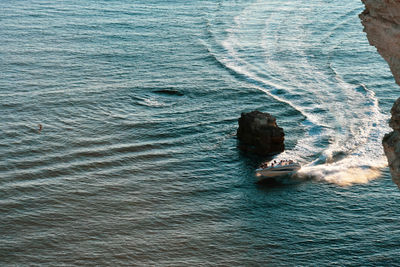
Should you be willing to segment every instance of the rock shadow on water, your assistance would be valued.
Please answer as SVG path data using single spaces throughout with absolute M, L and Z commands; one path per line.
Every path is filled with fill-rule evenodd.
M 260 182 L 255 182 L 257 190 L 259 190 L 266 193 L 270 193 L 272 191 L 277 190 L 281 190 L 285 191 L 289 190 L 296 190 L 300 185 L 305 183 L 305 182 L 310 180 L 306 179 L 301 179 L 294 177 L 290 177 L 283 180 L 278 181 L 276 180 L 268 180 Z

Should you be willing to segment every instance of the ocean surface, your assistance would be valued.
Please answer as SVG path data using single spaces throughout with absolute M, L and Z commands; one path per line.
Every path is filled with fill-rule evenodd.
M 127 0 L 97 1 L 3 0 L 0 6 L 0 266 L 50 265 L 55 266 L 322 266 L 394 266 L 400 263 L 400 191 L 391 179 L 381 145 L 382 136 L 390 130 L 387 123 L 391 106 L 400 93 L 387 65 L 368 42 L 358 17 L 363 8 L 361 1 L 301 0 L 192 0 Z M 264 159 L 238 152 L 236 136 L 239 114 L 256 109 L 273 114 L 285 132 L 286 152 L 275 157 L 295 159 L 303 165 L 302 172 L 287 185 L 259 185 L 255 183 L 254 170 Z

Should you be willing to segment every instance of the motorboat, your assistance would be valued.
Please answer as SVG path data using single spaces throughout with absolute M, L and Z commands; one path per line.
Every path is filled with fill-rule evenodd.
M 281 162 L 275 164 L 267 165 L 264 164 L 255 171 L 255 175 L 258 182 L 271 181 L 279 182 L 282 178 L 289 178 L 293 176 L 301 167 L 300 164 L 290 160 L 288 161 L 279 161 Z

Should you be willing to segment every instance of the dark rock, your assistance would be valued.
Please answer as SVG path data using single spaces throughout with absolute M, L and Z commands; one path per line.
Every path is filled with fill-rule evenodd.
M 392 105 L 391 114 L 392 116 L 390 120 L 389 125 L 393 130 L 398 131 L 400 130 L 400 98 L 398 98 L 395 102 L 393 106 Z
M 237 136 L 240 142 L 239 147 L 242 151 L 251 152 L 262 156 L 266 156 L 279 153 L 284 151 L 284 130 L 278 126 L 276 122 L 276 118 L 268 113 L 264 113 L 256 110 L 248 113 L 242 113 L 239 119 L 239 127 L 237 131 Z
M 400 187 L 400 97 L 395 102 L 391 110 L 392 116 L 390 122 L 390 127 L 392 127 L 394 131 L 385 135 L 382 142 L 384 149 L 385 154 L 387 158 L 391 173 L 393 181 Z

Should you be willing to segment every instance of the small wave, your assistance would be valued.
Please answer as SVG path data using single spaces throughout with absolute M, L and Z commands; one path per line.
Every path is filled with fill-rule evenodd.
M 161 102 L 154 97 L 148 96 L 150 97 L 139 97 L 135 96 L 137 97 L 132 97 L 135 99 L 135 103 L 142 106 L 159 108 L 160 107 L 164 107 L 169 106 L 168 104 Z
M 160 103 L 160 102 L 154 99 L 144 99 L 144 101 L 142 102 L 138 102 L 147 106 L 154 107 L 162 107 L 166 105 L 164 103 Z

